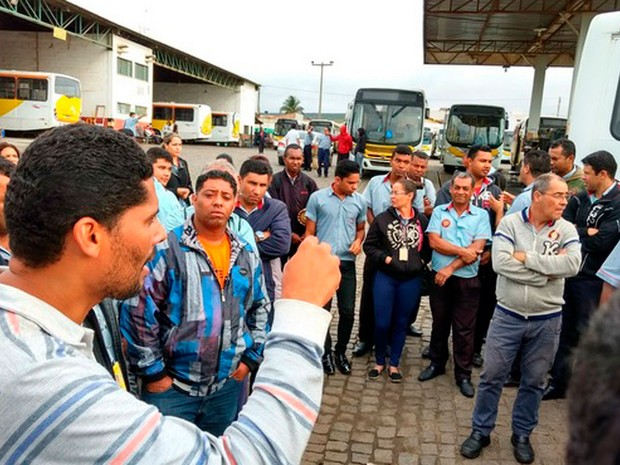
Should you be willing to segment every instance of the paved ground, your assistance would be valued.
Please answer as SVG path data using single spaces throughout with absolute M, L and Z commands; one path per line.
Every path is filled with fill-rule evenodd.
M 466 461 L 458 453 L 459 444 L 469 435 L 473 400 L 461 396 L 451 376 L 452 365 L 448 364 L 448 374 L 422 384 L 417 379 L 418 374 L 429 363 L 420 357 L 421 349 L 429 342 L 431 322 L 428 300 L 424 297 L 417 323 L 425 330 L 423 339 L 408 338 L 401 364 L 405 381 L 399 385 L 393 384 L 385 377 L 377 381 L 366 380 L 366 372 L 374 364 L 369 356 L 353 360 L 353 374 L 347 377 L 338 373 L 326 379 L 321 411 L 303 460 L 303 464 L 359 464 L 438 465 L 467 463 L 488 465 L 515 464 L 510 443 L 510 412 L 516 389 L 507 389 L 502 396 L 496 430 L 492 436 L 492 443 L 476 461 Z M 550 401 L 542 404 L 539 426 L 532 438 L 537 457 L 536 464 L 560 465 L 564 464 L 564 448 L 566 440 L 566 401 Z M 218 153 L 226 152 L 232 155 L 237 166 L 256 150 L 199 145 L 185 145 L 182 156 L 188 160 L 194 181 L 204 164 L 214 159 Z M 275 151 L 267 149 L 266 153 L 272 161 L 274 169 L 278 170 Z M 430 178 L 436 179 L 440 169 L 434 161 Z M 13 139 L 23 149 L 29 141 Z M 327 186 L 329 181 L 321 177 L 318 182 L 321 187 Z M 358 275 L 361 280 L 361 267 L 363 260 L 358 258 Z M 336 318 L 332 324 L 332 334 L 335 340 Z M 475 369 L 473 382 L 477 385 L 478 371 Z M 361 288 L 358 282 L 358 297 Z

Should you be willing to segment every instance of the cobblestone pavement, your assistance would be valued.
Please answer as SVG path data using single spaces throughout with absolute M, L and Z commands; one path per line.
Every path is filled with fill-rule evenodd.
M 423 339 L 408 337 L 401 364 L 404 379 L 401 384 L 393 384 L 385 377 L 376 381 L 366 380 L 366 374 L 375 361 L 369 356 L 352 359 L 354 372 L 348 377 L 338 373 L 325 379 L 324 395 L 319 417 L 303 459 L 305 465 L 365 464 L 430 465 L 460 464 L 464 463 L 485 465 L 516 464 L 510 442 L 510 411 L 517 390 L 513 388 L 505 389 L 501 399 L 497 426 L 491 437 L 491 444 L 478 459 L 470 461 L 459 456 L 459 446 L 469 433 L 474 399 L 467 399 L 460 394 L 453 380 L 451 361 L 447 367 L 447 374 L 424 383 L 418 381 L 417 376 L 429 363 L 420 356 L 423 347 L 430 341 L 431 317 L 427 298 L 423 298 L 417 323 L 424 331 Z M 564 449 L 567 438 L 565 400 L 542 402 L 539 424 L 531 439 L 537 455 L 535 464 L 564 465 Z M 255 154 L 256 150 L 197 144 L 185 144 L 182 156 L 188 160 L 194 181 L 203 166 L 221 152 L 229 152 L 238 168 L 247 156 Z M 363 256 L 357 259 L 358 271 L 358 306 L 361 287 Z M 271 159 L 274 171 L 279 171 L 275 151 L 266 148 L 265 154 Z M 333 340 L 336 341 L 337 312 L 335 298 L 332 312 L 335 316 L 331 326 Z M 440 167 L 433 160 L 428 177 L 437 181 Z M 320 187 L 327 187 L 332 179 L 318 178 L 312 173 Z M 23 150 L 30 141 L 16 138 L 16 142 Z M 477 385 L 479 370 L 474 369 L 473 383 Z M 357 333 L 356 321 L 348 355 Z M 366 183 L 365 179 L 358 188 L 361 193 Z
M 404 380 L 401 384 L 392 384 L 386 376 L 376 381 L 366 380 L 366 372 L 375 364 L 371 355 L 353 359 L 352 374 L 348 377 L 338 373 L 326 378 L 320 414 L 302 463 L 307 465 L 358 464 L 439 465 L 468 463 L 484 465 L 516 464 L 510 442 L 510 412 L 516 393 L 516 388 L 506 388 L 502 394 L 496 428 L 491 437 L 491 444 L 477 460 L 465 460 L 458 452 L 460 445 L 469 434 L 474 400 L 463 397 L 454 383 L 452 363 L 448 364 L 445 375 L 423 383 L 417 380 L 418 375 L 429 363 L 420 356 L 423 347 L 430 341 L 431 317 L 428 298 L 424 297 L 416 325 L 423 328 L 424 335 L 421 339 L 408 337 L 401 362 Z M 567 438 L 565 400 L 542 402 L 539 425 L 532 436 L 537 464 L 560 465 L 564 463 L 564 449 Z M 337 317 L 333 319 L 331 329 L 334 342 Z M 477 386 L 479 369 L 474 369 L 473 382 Z M 358 260 L 358 276 L 361 276 L 361 259 Z M 332 313 L 337 314 L 335 305 Z

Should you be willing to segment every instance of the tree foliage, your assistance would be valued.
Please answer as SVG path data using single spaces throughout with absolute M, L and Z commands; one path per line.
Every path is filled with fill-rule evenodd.
M 292 95 L 290 95 L 284 100 L 283 104 L 279 110 L 283 113 L 299 113 L 303 112 L 303 108 L 299 99 Z

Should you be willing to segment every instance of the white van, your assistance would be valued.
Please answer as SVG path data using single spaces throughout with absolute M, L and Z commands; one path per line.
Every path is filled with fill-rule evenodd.
M 593 18 L 587 33 L 580 61 L 575 68 L 576 73 L 567 130 L 568 136 L 576 145 L 578 160 L 597 150 L 605 150 L 612 153 L 620 166 L 620 12 L 612 12 L 598 15 Z

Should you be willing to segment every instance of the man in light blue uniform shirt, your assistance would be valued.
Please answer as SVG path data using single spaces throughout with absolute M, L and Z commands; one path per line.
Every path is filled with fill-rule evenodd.
M 602 304 L 608 301 L 615 290 L 620 288 L 620 242 L 618 242 L 613 250 L 605 261 L 596 275 L 604 281 L 603 288 L 601 295 L 600 302 Z
M 331 338 L 328 332 L 325 343 L 325 353 L 323 357 L 323 367 L 326 374 L 330 375 L 335 373 L 334 363 L 341 373 L 347 375 L 351 374 L 351 367 L 345 353 L 353 329 L 356 288 L 355 258 L 360 253 L 365 231 L 365 220 L 367 208 L 365 199 L 356 192 L 360 177 L 358 164 L 346 159 L 337 163 L 334 181 L 330 187 L 317 191 L 310 196 L 306 211 L 306 236 L 316 235 L 320 241 L 328 243 L 340 260 L 341 281 L 337 292 L 339 317 L 338 330 L 338 338 L 333 355 Z M 330 312 L 331 306 L 331 299 L 324 308 Z
M 431 364 L 419 375 L 419 381 L 427 381 L 444 373 L 449 354 L 448 343 L 451 328 L 453 328 L 453 349 L 455 377 L 457 386 L 465 397 L 474 397 L 474 390 L 471 380 L 474 350 L 474 333 L 480 294 L 480 282 L 478 275 L 479 262 L 486 243 L 492 236 L 488 212 L 469 203 L 473 194 L 475 181 L 471 174 L 459 172 L 451 180 L 450 192 L 452 199 L 450 203 L 435 207 L 427 229 L 430 245 L 433 250 L 432 257 L 432 268 L 435 273 L 430 293 L 430 301 L 433 320 L 430 349 Z
M 508 209 L 507 214 L 518 212 L 530 206 L 531 202 L 532 187 L 536 178 L 551 171 L 551 160 L 549 154 L 541 150 L 531 150 L 525 154 L 520 170 L 519 177 L 519 181 L 526 186 L 520 194 L 514 199 L 510 208 Z

